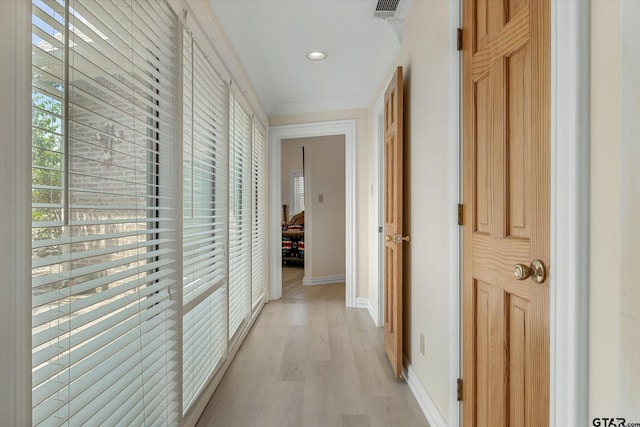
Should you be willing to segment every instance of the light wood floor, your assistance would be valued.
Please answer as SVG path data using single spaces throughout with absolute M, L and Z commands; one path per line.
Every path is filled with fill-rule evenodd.
M 345 308 L 345 285 L 340 284 L 305 287 L 301 286 L 302 268 L 283 268 L 283 299 L 267 303 L 204 412 L 197 426 L 243 427 L 264 426 L 326 427 L 341 426 L 429 426 L 423 414 L 405 382 L 394 379 L 383 348 L 383 330 L 375 327 L 367 310 Z

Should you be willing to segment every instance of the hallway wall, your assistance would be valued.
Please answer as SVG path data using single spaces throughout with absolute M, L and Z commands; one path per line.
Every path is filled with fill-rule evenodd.
M 614 409 L 618 406 L 619 396 L 620 365 L 616 362 L 620 355 L 620 317 L 611 314 L 619 312 L 620 302 L 620 228 L 609 225 L 619 223 L 620 211 L 620 189 L 618 185 L 621 181 L 620 170 L 620 24 L 620 2 L 616 0 L 597 0 L 591 2 L 591 106 L 591 182 L 590 237 L 592 242 L 599 242 L 598 247 L 592 247 L 590 257 L 590 351 L 589 355 L 590 385 L 590 419 L 597 416 L 616 416 Z
M 591 7 L 591 207 L 590 302 L 590 413 L 589 418 L 608 416 L 625 417 L 630 423 L 640 420 L 640 305 L 640 290 L 635 277 L 637 260 L 640 255 L 640 174 L 638 168 L 640 153 L 638 138 L 640 131 L 640 54 L 636 43 L 640 36 L 640 3 L 633 1 L 607 0 L 591 0 Z
M 403 65 L 404 72 L 404 234 L 411 235 L 411 242 L 404 245 L 404 352 L 411 366 L 442 417 L 447 421 L 449 395 L 452 385 L 448 384 L 449 363 L 455 359 L 449 353 L 449 310 L 450 286 L 455 286 L 455 279 L 449 276 L 449 215 L 451 211 L 449 199 L 450 177 L 453 172 L 448 170 L 450 146 L 457 141 L 449 135 L 451 123 L 458 118 L 449 114 L 449 86 L 457 71 L 449 68 L 450 43 L 448 38 L 451 33 L 448 1 L 435 0 L 427 2 L 415 1 L 406 19 L 401 50 L 389 70 L 388 79 L 383 82 L 369 109 L 370 121 L 375 117 L 375 102 L 383 95 L 389 80 L 398 65 Z M 420 352 L 420 334 L 424 335 L 425 353 Z M 374 159 L 372 150 L 371 164 Z
M 622 161 L 621 216 L 622 242 L 621 297 L 622 303 L 620 312 L 621 320 L 622 356 L 619 364 L 624 369 L 621 384 L 620 414 L 629 420 L 640 421 L 640 289 L 637 278 L 637 261 L 640 255 L 640 144 L 638 139 L 640 135 L 640 51 L 637 44 L 640 39 L 640 1 L 625 1 L 621 6 L 622 33 L 622 70 L 621 91 L 623 95 L 621 109 L 622 116 L 621 155 Z

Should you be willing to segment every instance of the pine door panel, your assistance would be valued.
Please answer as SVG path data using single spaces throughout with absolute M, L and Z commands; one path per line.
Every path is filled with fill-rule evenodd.
M 487 73 L 480 78 L 474 83 L 475 87 L 475 98 L 476 102 L 475 117 L 476 128 L 474 157 L 475 167 L 475 174 L 474 178 L 475 186 L 475 231 L 484 234 L 489 234 L 491 230 L 490 213 L 491 202 L 490 197 L 490 180 L 491 160 L 489 156 L 492 135 L 491 86 L 491 74 Z
M 465 211 L 463 231 L 463 426 L 468 427 L 548 426 L 549 396 L 549 334 L 548 279 L 539 284 L 530 279 L 516 280 L 513 266 L 539 259 L 549 269 L 549 159 L 550 27 L 549 0 L 464 0 L 463 5 L 463 187 Z
M 507 96 L 507 150 L 508 154 L 506 167 L 509 186 L 507 195 L 508 211 L 509 215 L 507 227 L 509 236 L 524 238 L 530 238 L 530 231 L 527 226 L 530 220 L 529 215 L 530 201 L 527 200 L 527 190 L 530 186 L 528 180 L 531 174 L 531 166 L 528 154 L 530 150 L 530 120 L 531 114 L 529 102 L 521 102 L 531 98 L 529 47 L 526 45 L 507 58 L 506 64 Z
M 385 93 L 384 102 L 384 187 L 385 207 L 384 232 L 385 236 L 384 257 L 384 288 L 385 292 L 384 299 L 384 347 L 396 378 L 402 378 L 403 350 L 402 343 L 403 339 L 402 310 L 403 295 L 402 288 L 402 240 L 398 241 L 397 237 L 402 234 L 403 196 L 403 84 L 403 74 L 402 67 L 398 67 Z

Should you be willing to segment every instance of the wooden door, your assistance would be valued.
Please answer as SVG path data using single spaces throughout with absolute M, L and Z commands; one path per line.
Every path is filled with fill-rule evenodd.
M 403 72 L 402 67 L 398 67 L 385 93 L 384 102 L 384 226 L 385 243 L 384 250 L 384 346 L 396 378 L 402 378 L 403 351 L 402 304 L 403 300 L 402 283 L 402 251 L 403 181 Z
M 538 284 L 529 278 L 517 280 L 513 273 L 516 264 L 528 265 L 537 258 L 549 269 L 550 163 L 550 0 L 464 0 L 463 5 L 463 171 L 464 215 L 463 244 L 463 425 L 467 427 L 548 426 L 549 400 L 549 279 Z

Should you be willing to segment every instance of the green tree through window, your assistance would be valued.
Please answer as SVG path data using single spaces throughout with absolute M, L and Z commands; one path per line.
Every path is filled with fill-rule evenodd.
M 45 97 L 35 92 L 31 95 L 33 99 L 32 132 L 32 221 L 43 226 L 32 228 L 32 240 L 44 240 L 60 238 L 62 233 L 61 223 L 62 219 L 63 144 L 61 129 L 62 104 L 54 99 Z

